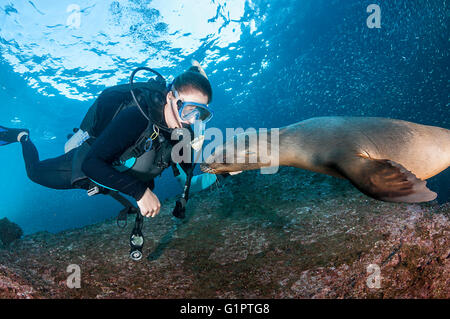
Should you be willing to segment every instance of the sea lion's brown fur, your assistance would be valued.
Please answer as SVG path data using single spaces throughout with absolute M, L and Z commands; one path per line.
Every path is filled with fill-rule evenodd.
M 421 202 L 435 199 L 437 194 L 427 189 L 425 180 L 441 172 L 450 166 L 450 130 L 438 127 L 422 125 L 400 120 L 372 117 L 318 117 L 299 122 L 279 129 L 279 166 L 292 166 L 347 179 L 362 192 L 376 199 L 397 202 Z M 205 162 L 212 164 L 203 164 L 201 170 L 212 173 L 221 173 L 255 169 L 268 165 L 260 163 L 251 164 L 245 163 L 212 163 L 224 159 L 223 155 L 214 155 Z M 248 148 L 236 156 L 245 157 L 259 150 Z M 245 138 L 245 134 L 240 134 L 233 139 Z M 224 148 L 234 141 L 227 141 Z

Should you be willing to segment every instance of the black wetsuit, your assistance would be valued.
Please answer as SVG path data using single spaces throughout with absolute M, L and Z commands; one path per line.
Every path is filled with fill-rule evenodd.
M 125 152 L 128 148 L 134 144 L 141 134 L 146 128 L 148 123 L 147 119 L 145 119 L 136 106 L 133 106 L 121 111 L 113 121 L 105 128 L 92 145 L 91 149 L 83 163 L 82 169 L 85 174 L 94 181 L 133 197 L 137 200 L 141 198 L 147 188 L 152 186 L 139 180 L 126 172 L 120 172 L 113 168 L 112 163 Z
M 120 172 L 113 167 L 113 162 L 119 158 L 130 146 L 134 145 L 147 126 L 148 122 L 135 105 L 126 108 L 117 113 L 118 106 L 130 103 L 132 95 L 127 91 L 120 92 L 112 88 L 104 91 L 95 101 L 97 105 L 96 112 L 102 116 L 96 116 L 94 134 L 97 138 L 86 141 L 91 144 L 90 150 L 82 164 L 82 170 L 89 178 L 99 184 L 131 196 L 137 200 L 141 198 L 147 188 L 153 189 L 153 180 L 145 182 L 126 172 Z M 44 186 L 56 189 L 73 189 L 78 187 L 72 184 L 72 171 L 75 148 L 65 154 L 55 158 L 40 161 L 37 150 L 33 143 L 29 139 L 21 142 L 28 176 L 33 181 Z

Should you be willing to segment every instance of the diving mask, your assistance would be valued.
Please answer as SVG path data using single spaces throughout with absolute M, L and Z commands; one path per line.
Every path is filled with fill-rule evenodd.
M 177 100 L 178 111 L 181 120 L 191 123 L 194 123 L 194 121 L 201 121 L 204 123 L 208 122 L 213 116 L 213 112 L 209 109 L 207 104 L 203 104 L 199 103 L 186 101 L 184 102 L 179 99 L 179 95 L 177 91 L 173 90 L 174 95 Z

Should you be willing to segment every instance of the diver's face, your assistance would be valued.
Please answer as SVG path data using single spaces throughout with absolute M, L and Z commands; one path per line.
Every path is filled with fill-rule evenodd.
M 167 94 L 166 99 L 167 104 L 166 104 L 164 113 L 166 122 L 169 128 L 182 128 L 183 124 L 188 125 L 194 124 L 195 118 L 193 118 L 189 121 L 183 121 L 180 117 L 178 111 L 178 107 L 177 103 L 179 99 L 183 102 L 193 102 L 203 104 L 208 104 L 208 97 L 200 91 L 193 89 L 182 92 L 178 92 L 179 96 L 176 99 L 172 91 Z

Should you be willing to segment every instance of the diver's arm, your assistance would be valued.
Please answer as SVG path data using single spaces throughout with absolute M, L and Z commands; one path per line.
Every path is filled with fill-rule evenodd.
M 197 175 L 192 177 L 191 182 L 190 188 L 190 192 L 194 192 L 192 193 L 198 192 L 207 188 L 216 182 L 220 175 L 216 175 L 207 173 L 202 173 L 204 174 Z M 179 174 L 174 176 L 175 177 L 181 185 L 183 188 L 185 184 L 187 176 L 183 168 L 177 162 L 176 167 Z
M 137 201 L 141 199 L 147 188 L 147 184 L 124 172 L 120 172 L 113 168 L 112 163 L 116 159 L 127 149 L 134 144 L 140 135 L 147 126 L 147 121 L 135 107 L 130 107 L 120 112 L 117 116 L 103 131 L 94 142 L 82 165 L 82 170 L 91 180 L 104 187 L 119 191 L 130 196 L 134 197 Z

